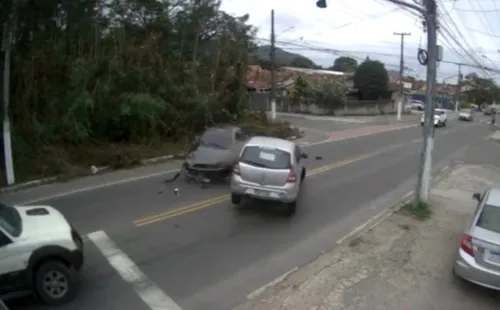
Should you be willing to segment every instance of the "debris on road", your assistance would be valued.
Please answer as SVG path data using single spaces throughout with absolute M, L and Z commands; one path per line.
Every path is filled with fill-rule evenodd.
M 460 164 L 433 186 L 430 203 L 433 212 L 430 218 L 424 221 L 416 219 L 403 210 L 396 212 L 379 225 L 361 236 L 334 250 L 321 256 L 316 260 L 293 274 L 280 283 L 251 298 L 245 303 L 235 308 L 235 310 L 248 310 L 349 309 L 411 309 L 415 310 L 442 309 L 466 310 L 473 309 L 497 309 L 500 298 L 500 294 L 463 281 L 453 276 L 452 269 L 463 231 L 468 220 L 476 208 L 476 203 L 472 198 L 473 192 L 483 192 L 486 188 L 500 185 L 500 168 L 491 166 L 471 165 Z

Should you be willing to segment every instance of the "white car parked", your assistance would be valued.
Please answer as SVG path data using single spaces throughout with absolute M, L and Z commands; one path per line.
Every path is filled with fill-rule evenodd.
M 466 109 L 459 111 L 459 120 L 462 121 L 473 121 L 473 114 L 472 110 Z
M 435 127 L 445 127 L 447 122 L 447 115 L 445 110 L 441 109 L 435 109 L 434 112 L 434 118 L 433 122 Z M 424 124 L 424 119 L 425 115 L 422 115 L 421 118 L 421 122 L 420 120 L 422 127 Z

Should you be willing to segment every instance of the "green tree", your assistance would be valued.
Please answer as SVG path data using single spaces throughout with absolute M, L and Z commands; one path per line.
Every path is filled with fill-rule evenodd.
M 486 78 L 482 78 L 476 73 L 471 73 L 467 75 L 462 83 L 462 89 L 466 89 L 464 92 L 467 101 L 479 105 L 488 105 L 499 99 L 500 99 L 500 89 L 493 79 Z
M 16 167 L 33 167 L 40 175 L 51 169 L 56 170 L 75 161 L 86 160 L 86 154 L 111 143 L 145 144 L 162 141 L 176 141 L 209 125 L 238 117 L 248 99 L 244 86 L 249 56 L 255 47 L 252 42 L 257 29 L 248 24 L 249 15 L 234 17 L 220 10 L 220 0 L 197 1 L 185 0 L 174 1 L 137 0 L 87 1 L 61 0 L 36 1 L 19 1 L 14 17 L 16 33 L 12 63 L 12 97 L 11 116 L 13 127 L 13 148 Z M 2 20 L 11 13 L 12 0 L 7 0 L 0 3 L 0 16 Z M 108 164 L 109 157 L 93 164 Z
M 332 68 L 332 70 L 336 71 L 345 72 L 355 72 L 358 66 L 358 63 L 356 59 L 349 57 L 342 56 L 335 59 L 334 64 Z
M 290 64 L 290 66 L 298 68 L 314 69 L 318 67 L 317 66 L 313 61 L 308 58 L 304 57 L 295 57 Z
M 361 63 L 355 72 L 353 79 L 354 86 L 359 92 L 362 100 L 376 100 L 381 98 L 387 95 L 388 89 L 388 83 L 389 79 L 387 71 L 385 68 L 384 64 L 378 61 L 373 61 L 368 59 Z
M 311 90 L 312 96 L 316 104 L 324 107 L 333 109 L 344 106 L 347 101 L 346 88 L 338 83 L 332 82 L 333 81 L 324 80 L 314 85 Z
M 302 99 L 308 96 L 310 92 L 311 91 L 309 82 L 302 76 L 300 75 L 295 78 L 295 79 L 291 89 L 290 96 L 292 100 L 293 103 L 299 103 L 301 99 Z

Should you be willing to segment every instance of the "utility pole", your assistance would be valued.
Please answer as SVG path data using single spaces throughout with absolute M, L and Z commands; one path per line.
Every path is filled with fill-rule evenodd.
M 457 86 L 455 94 L 455 112 L 458 112 L 459 104 L 459 99 L 461 87 L 462 79 L 461 66 L 463 65 L 459 64 L 458 65 L 458 75 Z
M 274 10 L 275 9 L 271 10 L 271 46 L 270 50 L 271 72 L 271 98 L 270 96 L 271 102 L 271 119 L 274 120 L 276 119 L 276 85 L 275 66 L 276 68 L 275 59 L 275 29 L 274 14 Z
M 397 104 L 397 121 L 401 121 L 402 106 L 404 99 L 404 40 L 405 36 L 409 36 L 412 34 L 410 33 L 406 33 L 402 32 L 400 33 L 396 32 L 392 33 L 401 37 L 401 41 L 400 62 L 400 77 L 399 75 L 400 81 L 400 85 L 401 97 Z
M 10 96 L 10 79 L 11 57 L 11 48 L 13 32 L 13 13 L 12 11 L 4 25 L 3 32 L 2 49 L 4 52 L 3 79 L 3 137 L 4 161 L 6 176 L 6 181 L 9 186 L 15 183 L 15 181 L 12 154 L 10 124 L 9 114 Z
M 437 59 L 437 19 L 436 15 L 437 7 L 435 0 L 424 0 L 427 29 L 427 56 L 428 54 L 426 85 L 426 99 L 425 110 L 423 147 L 419 172 L 419 178 L 416 189 L 414 207 L 421 201 L 426 203 L 428 199 L 432 174 L 432 154 L 434 143 L 434 101 L 436 77 Z

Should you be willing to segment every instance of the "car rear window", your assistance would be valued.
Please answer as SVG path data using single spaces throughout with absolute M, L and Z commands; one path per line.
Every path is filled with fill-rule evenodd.
M 500 233 L 500 207 L 485 205 L 477 221 L 476 226 L 496 233 Z
M 244 148 L 244 149 L 239 161 L 243 163 L 259 167 L 262 167 L 270 169 L 287 169 L 291 168 L 291 154 L 283 150 L 272 148 L 268 148 L 256 146 L 248 146 Z

